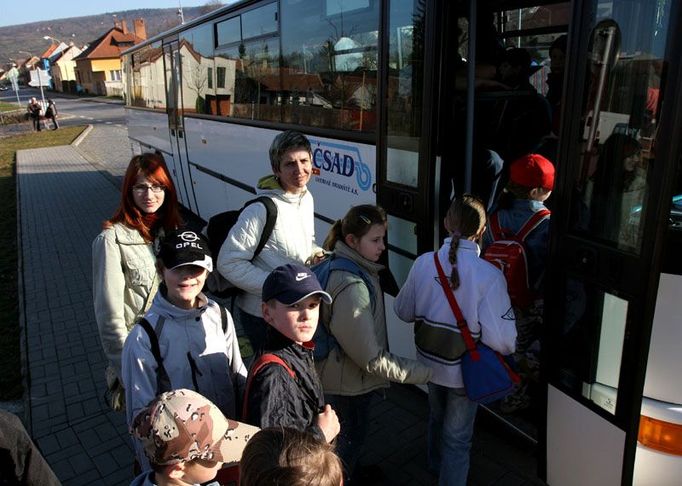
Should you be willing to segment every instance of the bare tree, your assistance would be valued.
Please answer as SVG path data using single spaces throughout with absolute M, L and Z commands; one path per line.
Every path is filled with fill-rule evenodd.
M 221 1 L 217 0 L 211 0 L 209 1 L 199 8 L 199 15 L 203 15 L 211 12 L 223 6 L 224 5 Z

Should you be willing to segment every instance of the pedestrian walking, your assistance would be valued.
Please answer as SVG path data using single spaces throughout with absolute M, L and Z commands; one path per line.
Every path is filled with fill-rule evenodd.
M 58 114 L 56 105 L 54 101 L 50 98 L 48 98 L 48 104 L 45 113 L 45 118 L 51 120 L 53 126 L 52 129 L 57 130 L 59 126 L 57 119 Z M 47 128 L 47 123 L 46 126 Z
M 35 97 L 32 97 L 29 102 L 27 109 L 30 118 L 31 118 L 34 130 L 41 131 L 41 125 L 40 116 L 42 109 L 41 105 L 40 105 Z

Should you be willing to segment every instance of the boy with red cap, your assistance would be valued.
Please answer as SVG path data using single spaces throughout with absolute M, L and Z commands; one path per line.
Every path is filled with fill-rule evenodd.
M 483 236 L 483 251 L 493 242 L 500 239 L 493 236 L 493 227 L 496 218 L 499 227 L 507 238 L 517 238 L 522 229 L 528 231 L 523 243 L 527 262 L 528 285 L 535 298 L 529 305 L 515 306 L 517 337 L 515 358 L 520 369 L 522 378 L 532 375 L 539 366 L 537 359 L 539 344 L 537 340 L 542 323 L 544 276 L 548 251 L 550 213 L 544 203 L 550 196 L 554 186 L 555 168 L 549 160 L 538 154 L 530 153 L 512 162 L 509 168 L 509 181 L 490 219 L 490 223 Z M 526 378 L 515 392 L 504 399 L 501 406 L 503 412 L 510 413 L 530 406 L 530 399 L 526 392 L 528 382 Z

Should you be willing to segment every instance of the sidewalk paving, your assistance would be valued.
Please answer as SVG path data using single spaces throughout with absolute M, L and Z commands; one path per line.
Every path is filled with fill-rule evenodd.
M 17 155 L 17 174 L 19 221 L 21 236 L 21 319 L 25 336 L 28 367 L 27 380 L 29 431 L 60 479 L 67 485 L 94 484 L 128 484 L 131 477 L 133 457 L 123 415 L 111 412 L 104 402 L 104 361 L 92 307 L 91 242 L 100 230 L 102 222 L 118 204 L 119 194 L 115 187 L 71 146 L 19 151 Z
M 117 188 L 118 165 L 111 171 L 102 165 L 103 156 L 96 158 L 81 145 L 78 149 L 71 146 L 19 151 L 17 155 L 18 208 L 21 245 L 20 266 L 21 320 L 26 340 L 28 429 L 64 485 L 98 484 L 127 486 L 132 478 L 133 453 L 122 414 L 111 412 L 103 400 L 105 364 L 92 308 L 91 243 L 100 230 L 102 221 L 110 216 L 121 196 Z M 414 387 L 393 386 L 373 409 L 367 450 L 360 462 L 380 464 L 386 474 L 385 485 L 434 485 L 434 478 L 426 469 L 426 424 L 428 409 L 426 395 Z M 479 419 L 472 451 L 472 465 L 469 484 L 477 486 L 500 485 L 510 486 L 542 484 L 535 476 L 535 461 L 531 447 L 501 433 L 499 424 Z M 106 131 L 95 135 L 106 138 Z

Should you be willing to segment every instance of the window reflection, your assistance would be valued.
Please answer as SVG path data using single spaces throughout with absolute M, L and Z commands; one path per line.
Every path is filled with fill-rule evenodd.
M 242 36 L 243 39 L 248 39 L 271 33 L 277 32 L 277 4 L 273 3 L 268 5 L 251 10 L 241 14 Z
M 329 9 L 321 2 L 312 4 L 298 0 L 284 0 L 281 21 L 283 58 L 281 103 L 283 107 L 283 121 L 312 126 L 367 132 L 373 132 L 376 128 L 377 63 L 378 48 L 379 2 L 373 2 L 369 8 L 358 8 L 358 1 L 334 0 L 333 9 Z
M 576 192 L 579 196 L 574 204 L 572 227 L 579 232 L 584 232 L 619 249 L 637 253 L 641 245 L 646 205 L 649 195 L 647 190 L 650 171 L 655 159 L 656 127 L 661 105 L 660 88 L 662 83 L 663 59 L 671 0 L 652 3 L 643 1 L 600 2 L 597 9 L 600 17 L 592 33 L 583 101 L 583 120 L 581 166 L 576 185 Z
M 387 180 L 416 188 L 418 181 L 418 155 L 421 130 L 421 106 L 423 79 L 423 48 L 424 14 L 423 5 L 418 2 L 391 2 L 389 21 L 389 43 L 387 109 L 388 116 L 387 123 L 388 146 L 387 161 Z
M 184 113 L 212 113 L 208 100 L 215 94 L 215 87 L 213 57 L 213 32 L 212 25 L 205 25 L 186 32 L 182 34 L 179 45 L 182 71 L 182 97 Z
M 156 43 L 139 50 L 132 55 L 131 69 L 132 71 L 128 102 L 132 106 L 161 110 L 166 109 L 166 96 L 164 78 L 164 61 L 161 43 Z
M 276 121 L 280 119 L 279 108 L 277 104 L 279 98 L 280 86 L 278 65 L 279 54 L 278 39 L 272 38 L 240 44 L 230 48 L 222 49 L 217 53 L 215 61 L 218 72 L 217 88 L 215 96 L 211 101 L 212 114 L 257 120 Z

